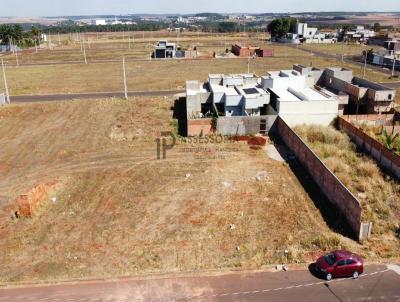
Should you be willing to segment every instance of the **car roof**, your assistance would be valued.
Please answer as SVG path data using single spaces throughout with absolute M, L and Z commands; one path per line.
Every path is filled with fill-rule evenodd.
M 353 253 L 352 253 L 348 251 L 342 250 L 338 250 L 332 253 L 335 255 L 335 256 L 337 260 L 351 258 L 353 258 Z

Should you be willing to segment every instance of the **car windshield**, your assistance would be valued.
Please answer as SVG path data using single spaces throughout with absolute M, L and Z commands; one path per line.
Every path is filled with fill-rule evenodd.
M 334 254 L 329 254 L 325 256 L 324 257 L 325 261 L 330 265 L 333 265 L 335 262 L 336 258 Z

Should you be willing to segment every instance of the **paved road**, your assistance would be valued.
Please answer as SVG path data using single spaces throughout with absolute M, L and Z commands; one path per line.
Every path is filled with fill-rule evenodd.
M 177 277 L 142 280 L 129 280 L 97 281 L 81 283 L 24 288 L 0 289 L 0 301 L 41 301 L 51 302 L 55 301 L 84 302 L 106 301 L 110 302 L 157 301 L 237 301 L 305 301 L 309 302 L 318 301 L 330 302 L 337 301 L 400 301 L 400 278 L 399 271 L 400 267 L 396 266 L 395 271 L 384 266 L 373 265 L 366 267 L 366 272 L 357 279 L 340 279 L 329 282 L 316 278 L 307 271 L 294 271 L 274 273 L 268 272 L 240 273 L 231 273 L 219 276 Z
M 85 93 L 62 94 L 44 95 L 30 95 L 10 96 L 11 103 L 19 103 L 53 101 L 67 100 L 86 99 L 94 99 L 114 97 L 124 97 L 124 92 L 107 92 Z M 127 96 L 147 96 L 151 97 L 160 96 L 169 96 L 184 92 L 184 90 L 167 90 L 163 91 L 137 91 L 129 92 Z

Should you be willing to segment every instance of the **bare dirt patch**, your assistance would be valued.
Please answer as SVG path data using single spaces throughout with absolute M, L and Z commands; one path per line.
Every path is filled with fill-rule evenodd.
M 369 255 L 364 247 L 330 230 L 316 206 L 286 163 L 278 162 L 267 157 L 264 150 L 253 150 L 244 142 L 226 142 L 219 144 L 190 144 L 179 141 L 164 160 L 156 160 L 156 133 L 167 130 L 176 131 L 171 110 L 173 99 L 155 98 L 136 98 L 125 101 L 115 99 L 18 105 L 0 109 L 9 112 L 0 119 L 0 142 L 3 147 L 0 156 L 0 200 L 1 204 L 0 237 L 0 281 L 7 282 L 13 281 L 130 275 L 151 273 L 239 267 L 246 268 L 258 268 L 268 263 L 309 261 L 322 250 L 349 247 L 365 255 Z M 57 202 L 49 202 L 30 219 L 11 219 L 16 197 L 28 191 L 38 183 L 44 183 L 60 177 L 64 183 L 48 196 L 55 197 Z M 116 125 L 121 125 L 123 133 L 113 136 Z M 135 139 L 125 139 L 125 133 L 134 133 Z

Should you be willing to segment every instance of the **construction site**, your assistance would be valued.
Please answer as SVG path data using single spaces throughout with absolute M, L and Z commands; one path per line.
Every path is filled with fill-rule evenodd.
M 285 45 L 269 44 L 258 35 L 193 33 L 137 32 L 50 36 L 48 44 L 37 50 L 31 49 L 2 55 L 7 86 L 1 81 L 0 88 L 0 140 L 2 147 L 0 158 L 0 247 L 0 282 L 4 283 L 146 275 L 170 272 L 189 272 L 218 269 L 258 269 L 279 263 L 292 264 L 307 263 L 323 252 L 344 248 L 353 250 L 369 261 L 399 259 L 400 209 L 399 156 L 395 146 L 384 145 L 383 132 L 397 134 L 399 125 L 399 91 L 395 80 L 386 73 L 331 57 L 312 55 L 308 51 Z M 196 57 L 183 60 L 153 60 L 150 56 L 159 40 L 178 44 L 184 49 L 195 49 L 200 53 Z M 212 55 L 235 45 L 258 45 L 258 55 L 244 53 L 232 60 L 216 59 Z M 157 147 L 170 146 L 165 152 L 165 158 L 158 159 Z M 84 98 L 91 93 L 105 93 L 113 97 Z

